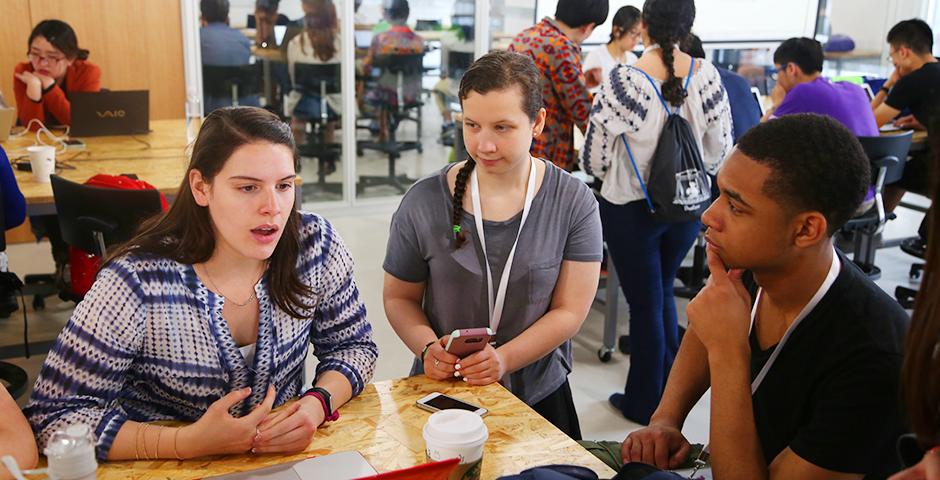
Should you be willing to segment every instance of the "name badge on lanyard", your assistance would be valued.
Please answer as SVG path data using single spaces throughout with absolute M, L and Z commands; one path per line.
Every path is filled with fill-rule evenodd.
M 536 160 L 530 156 L 530 170 L 526 190 L 526 195 L 519 228 L 515 240 L 506 260 L 499 283 L 494 296 L 494 291 L 492 274 L 486 251 L 486 245 L 483 224 L 483 218 L 478 180 L 477 169 L 472 170 L 470 181 L 471 195 L 475 225 L 482 249 L 486 271 L 488 302 L 489 322 L 490 328 L 495 334 L 500 323 L 505 301 L 507 287 L 515 251 L 535 195 L 536 179 Z

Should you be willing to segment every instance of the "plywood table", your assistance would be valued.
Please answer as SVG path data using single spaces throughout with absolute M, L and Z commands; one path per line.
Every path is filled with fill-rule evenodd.
M 57 168 L 56 174 L 66 179 L 80 183 L 97 174 L 136 174 L 140 179 L 149 183 L 169 197 L 175 195 L 184 177 L 188 163 L 187 147 L 189 143 L 185 120 L 154 120 L 150 122 L 151 132 L 143 135 L 84 137 L 85 149 L 71 149 L 57 155 L 57 161 L 65 168 Z M 55 213 L 51 184 L 35 182 L 31 172 L 14 170 L 17 182 L 26 200 L 28 214 L 34 215 Z M 35 143 L 35 134 L 28 133 L 21 137 L 9 139 L 2 145 L 12 159 L 27 156 L 25 148 Z M 193 137 L 197 127 L 193 124 Z
M 486 407 L 491 412 L 484 419 L 489 431 L 489 438 L 486 444 L 481 478 L 489 480 L 539 465 L 561 463 L 581 465 L 593 469 L 602 478 L 614 477 L 614 472 L 501 386 L 471 387 L 459 381 L 439 382 L 421 376 L 368 384 L 363 393 L 341 408 L 341 418 L 320 428 L 305 453 L 289 456 L 265 455 L 241 455 L 182 461 L 138 461 L 110 462 L 99 465 L 97 480 L 193 479 L 252 469 L 342 451 L 358 450 L 380 473 L 426 462 L 422 429 L 430 413 L 413 406 L 416 400 L 432 392 L 438 391 Z

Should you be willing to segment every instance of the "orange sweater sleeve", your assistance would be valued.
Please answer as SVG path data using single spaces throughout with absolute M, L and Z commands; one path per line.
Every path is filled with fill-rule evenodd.
M 40 102 L 34 102 L 27 97 L 25 84 L 16 79 L 14 91 L 16 97 L 18 116 L 24 126 L 34 117 L 46 123 L 45 113 L 46 109 L 58 121 L 70 125 L 71 117 L 70 103 L 60 85 L 56 84 L 44 94 Z M 68 92 L 96 92 L 100 90 L 100 68 L 93 64 L 83 61 L 76 61 L 68 69 L 65 80 Z M 16 69 L 17 73 L 32 68 L 28 63 L 18 64 Z
M 45 115 L 42 101 L 38 102 L 34 102 L 27 97 L 26 90 L 26 84 L 14 76 L 13 82 L 14 84 L 14 94 L 16 105 L 18 121 L 25 127 L 31 119 L 37 119 L 45 123 Z M 16 64 L 15 71 L 15 75 L 26 71 L 32 71 L 31 65 L 27 62 Z

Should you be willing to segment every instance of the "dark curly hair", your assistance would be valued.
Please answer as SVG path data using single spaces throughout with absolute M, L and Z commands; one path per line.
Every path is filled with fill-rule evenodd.
M 661 46 L 662 58 L 667 71 L 667 77 L 662 86 L 662 94 L 666 101 L 675 106 L 681 105 L 686 96 L 683 86 L 682 80 L 675 75 L 673 46 L 679 43 L 689 35 L 696 15 L 694 0 L 646 0 L 643 7 L 642 18 L 647 30 L 650 39 Z
M 500 50 L 493 50 L 472 63 L 461 80 L 458 92 L 461 105 L 471 92 L 483 94 L 493 91 L 506 89 L 518 85 L 522 94 L 520 107 L 533 122 L 538 118 L 539 112 L 543 105 L 541 86 L 541 74 L 530 57 L 523 54 Z M 468 155 L 465 163 L 458 172 L 452 201 L 453 207 L 452 225 L 455 231 L 455 247 L 460 248 L 466 240 L 466 234 L 459 229 L 463 212 L 463 199 L 470 174 L 475 167 L 475 160 Z
M 763 185 L 763 191 L 786 209 L 793 212 L 817 211 L 823 214 L 828 224 L 827 233 L 831 236 L 849 220 L 863 200 L 871 183 L 871 170 L 869 161 L 858 140 L 847 128 L 831 117 L 808 113 L 783 116 L 755 126 L 739 139 L 737 149 L 752 160 L 770 168 L 773 172 Z

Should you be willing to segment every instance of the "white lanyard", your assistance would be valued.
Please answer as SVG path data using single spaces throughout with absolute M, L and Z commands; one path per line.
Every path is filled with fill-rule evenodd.
M 766 376 L 788 339 L 802 321 L 819 303 L 837 279 L 841 266 L 838 254 L 833 250 L 833 257 L 829 272 L 818 290 L 793 321 L 758 374 L 752 382 L 751 389 L 752 397 Z M 695 460 L 695 466 L 691 478 L 697 471 L 705 466 L 705 459 L 710 453 L 710 445 L 706 445 Z M 753 328 L 761 295 L 762 289 L 758 288 L 751 314 L 751 321 L 749 329 L 749 335 Z
M 760 385 L 791 335 L 810 311 L 812 311 L 825 295 L 834 283 L 840 271 L 840 261 L 837 253 L 834 251 L 831 265 L 828 273 L 825 279 L 815 294 L 799 313 L 787 330 L 756 377 L 752 382 L 751 389 L 753 395 Z M 752 309 L 751 316 L 751 323 L 749 329 L 749 333 L 753 329 L 760 300 L 762 289 L 758 289 Z
M 498 328 L 501 319 L 510 272 L 518 241 L 535 195 L 536 179 L 536 163 L 534 158 L 530 157 L 530 170 L 527 184 L 526 195 L 519 228 L 515 240 L 506 260 L 494 300 L 493 283 L 490 265 L 487 258 L 485 238 L 483 224 L 483 218 L 477 174 L 477 169 L 472 170 L 470 181 L 471 185 L 471 197 L 476 228 L 483 253 L 487 277 L 489 317 L 490 329 L 495 333 Z

